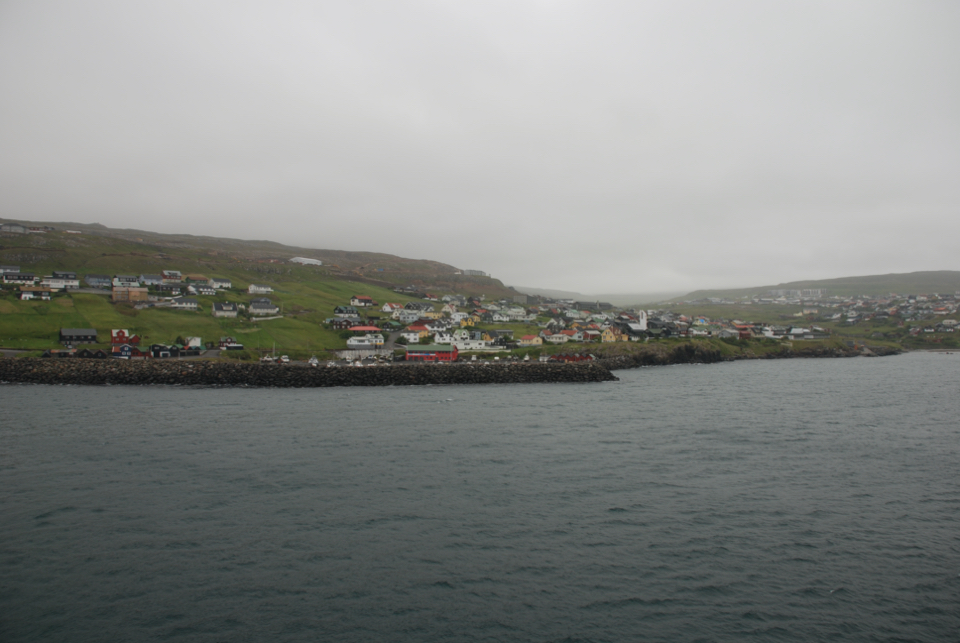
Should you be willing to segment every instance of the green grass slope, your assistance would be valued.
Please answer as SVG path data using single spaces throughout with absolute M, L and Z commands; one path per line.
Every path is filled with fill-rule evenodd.
M 466 277 L 454 274 L 454 268 L 440 263 L 375 254 L 309 250 L 272 243 L 111 230 L 98 225 L 50 224 L 59 229 L 43 234 L 0 234 L 0 264 L 20 266 L 21 270 L 44 276 L 55 270 L 75 271 L 82 278 L 86 273 L 119 274 L 157 273 L 166 269 L 232 280 L 233 288 L 214 297 L 196 297 L 202 309 L 196 312 L 158 308 L 138 310 L 128 304 L 111 304 L 109 294 L 56 294 L 50 302 L 18 300 L 19 290 L 7 285 L 0 296 L 0 347 L 39 350 L 56 346 L 60 328 L 96 328 L 106 346 L 111 328 L 125 328 L 140 335 L 146 343 L 171 343 L 178 337 L 199 336 L 206 342 L 231 334 L 248 347 L 273 348 L 291 353 L 310 353 L 346 347 L 344 338 L 321 325 L 338 305 L 348 305 L 352 295 L 369 295 L 378 303 L 410 301 L 413 297 L 392 292 L 393 287 L 412 283 L 435 294 L 457 293 L 466 295 L 511 296 L 515 293 L 489 277 Z M 245 292 L 250 283 L 266 283 L 275 289 L 269 297 L 282 311 L 282 320 L 218 320 L 211 315 L 213 302 L 248 303 L 253 297 Z M 306 266 L 287 262 L 293 256 L 332 257 L 344 265 Z M 64 229 L 78 229 L 84 234 L 68 234 Z M 383 317 L 378 308 L 368 312 Z
M 97 224 L 82 224 L 70 222 L 34 222 L 12 221 L 30 226 L 52 226 L 56 231 L 40 234 L 0 234 L 0 263 L 19 265 L 25 270 L 48 274 L 51 269 L 112 274 L 123 272 L 157 272 L 163 269 L 177 269 L 185 273 L 198 272 L 211 276 L 231 277 L 244 285 L 264 274 L 297 277 L 325 274 L 347 281 L 362 282 L 389 287 L 412 284 L 445 292 L 459 292 L 501 297 L 516 294 L 498 280 L 487 277 L 457 275 L 455 267 L 435 261 L 405 258 L 382 253 L 313 249 L 285 245 L 269 241 L 243 240 L 187 235 L 164 234 L 138 230 L 113 229 Z M 288 264 L 288 260 L 296 255 L 323 260 L 323 267 Z M 75 230 L 83 234 L 67 234 L 64 230 Z

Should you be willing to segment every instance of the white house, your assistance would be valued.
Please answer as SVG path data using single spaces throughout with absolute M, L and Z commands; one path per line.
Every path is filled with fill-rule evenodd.
M 484 340 L 470 339 L 460 339 L 452 342 L 451 345 L 456 347 L 460 351 L 501 351 L 505 349 L 504 348 L 493 345 L 489 342 Z
M 232 282 L 230 279 L 220 278 L 211 278 L 209 281 L 210 285 L 216 289 L 228 289 L 232 288 Z
M 132 275 L 115 275 L 111 284 L 116 287 L 139 287 L 139 281 L 138 276 Z
M 347 340 L 347 349 L 368 349 L 379 348 L 383 346 L 384 340 L 383 336 L 380 334 L 369 334 L 362 336 L 352 337 Z
M 31 300 L 33 299 L 50 300 L 51 298 L 50 292 L 46 290 L 22 290 L 20 297 L 21 300 Z
M 295 257 L 290 259 L 291 262 L 306 265 L 322 266 L 322 261 L 320 260 L 302 257 Z
M 171 300 L 171 306 L 172 308 L 188 310 L 197 310 L 198 304 L 195 299 L 183 297 L 178 297 Z
M 263 284 L 250 284 L 248 288 L 248 294 L 268 294 L 273 292 L 273 288 L 271 286 Z
M 79 288 L 79 280 L 75 278 L 69 279 L 52 276 L 46 276 L 41 280 L 39 286 L 49 288 L 52 290 L 57 290 L 74 289 Z
M 413 331 L 405 330 L 401 332 L 400 336 L 405 339 L 408 344 L 415 344 L 419 342 L 420 338 L 420 333 L 417 331 Z
M 375 305 L 375 303 L 372 298 L 373 297 L 362 295 L 353 295 L 350 300 L 350 305 L 357 307 L 370 307 Z

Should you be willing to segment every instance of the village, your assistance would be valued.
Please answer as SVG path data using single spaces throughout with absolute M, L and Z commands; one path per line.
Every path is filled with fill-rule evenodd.
M 385 342 L 383 330 L 400 330 L 400 341 L 406 345 L 406 359 L 420 361 L 456 359 L 457 353 L 511 350 L 549 345 L 564 345 L 578 353 L 595 343 L 642 342 L 660 338 L 716 338 L 736 341 L 754 339 L 793 340 L 823 340 L 832 337 L 829 325 L 838 323 L 848 326 L 874 321 L 896 320 L 899 327 L 909 324 L 909 334 L 954 333 L 958 321 L 945 316 L 957 314 L 957 295 L 893 295 L 882 298 L 856 297 L 830 297 L 823 291 L 771 292 L 770 296 L 741 301 L 724 300 L 689 302 L 706 308 L 712 305 L 803 305 L 790 323 L 774 324 L 675 313 L 669 310 L 618 309 L 608 303 L 516 296 L 512 302 L 502 299 L 494 303 L 455 295 L 438 296 L 422 292 L 424 302 L 386 303 L 378 311 L 389 316 L 389 322 L 360 316 L 379 305 L 368 297 L 354 297 L 348 305 L 337 307 L 328 323 L 356 334 L 347 340 L 348 347 L 359 350 L 381 348 Z M 494 326 L 514 323 L 534 324 L 540 331 L 515 337 L 514 330 Z M 929 319 L 927 324 L 914 323 Z
M 846 297 L 831 295 L 823 289 L 777 290 L 748 298 L 676 301 L 667 308 L 616 307 L 610 303 L 523 295 L 487 300 L 486 295 L 436 294 L 414 284 L 393 289 L 407 301 L 379 303 L 370 295 L 356 294 L 337 305 L 323 321 L 324 328 L 337 332 L 342 344 L 328 348 L 339 360 L 326 363 L 445 362 L 523 355 L 524 359 L 576 361 L 592 358 L 597 346 L 628 342 L 706 338 L 736 342 L 758 339 L 789 341 L 827 340 L 842 335 L 845 328 L 882 325 L 869 334 L 876 339 L 907 333 L 913 336 L 955 333 L 958 294 L 889 295 L 884 297 Z M 22 270 L 17 266 L 0 266 L 3 287 L 16 289 L 20 300 L 47 300 L 63 294 L 89 292 L 108 294 L 111 302 L 141 309 L 162 308 L 195 312 L 205 308 L 214 318 L 229 320 L 241 316 L 262 321 L 283 318 L 282 301 L 277 301 L 273 284 L 251 282 L 242 292 L 246 301 L 214 301 L 218 295 L 234 290 L 232 280 L 169 269 L 153 274 L 79 274 L 69 271 L 54 271 L 42 277 Z M 137 332 L 127 329 L 61 328 L 56 342 L 62 347 L 45 350 L 48 357 L 191 358 L 245 350 L 244 344 L 231 335 L 203 339 L 184 331 L 162 343 L 143 343 Z M 778 316 L 779 323 L 750 321 L 752 312 L 767 307 L 799 310 Z M 284 363 L 290 361 L 285 355 L 276 356 L 275 346 L 270 355 L 257 355 L 263 362 Z M 109 348 L 85 348 L 81 345 L 99 343 L 109 329 Z M 737 317 L 702 314 L 712 309 L 737 312 Z M 320 264 L 317 260 L 294 256 L 290 262 Z M 700 313 L 676 312 L 696 308 Z M 318 365 L 316 355 L 308 363 Z

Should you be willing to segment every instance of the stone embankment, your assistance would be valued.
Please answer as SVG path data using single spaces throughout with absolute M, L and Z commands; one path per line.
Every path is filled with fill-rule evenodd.
M 559 364 L 542 363 L 464 364 L 403 364 L 360 368 L 354 367 L 314 368 L 303 366 L 222 363 L 209 361 L 146 360 L 142 361 L 115 360 L 18 358 L 14 359 L 0 359 L 0 382 L 13 383 L 94 385 L 175 385 L 198 386 L 305 387 L 467 384 L 574 383 L 613 381 L 618 379 L 605 367 L 596 363 Z
M 785 346 L 776 351 L 756 353 L 748 348 L 740 353 L 726 355 L 718 349 L 705 344 L 687 343 L 670 347 L 662 345 L 646 346 L 632 352 L 600 358 L 597 363 L 611 370 L 678 364 L 707 364 L 748 359 L 821 358 L 891 355 L 900 353 L 897 349 L 882 347 L 867 349 L 860 347 L 814 345 L 810 346 Z

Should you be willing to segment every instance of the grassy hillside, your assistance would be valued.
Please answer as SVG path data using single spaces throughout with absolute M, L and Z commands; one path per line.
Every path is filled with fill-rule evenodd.
M 770 290 L 781 289 L 799 290 L 825 288 L 828 296 L 851 296 L 860 295 L 877 296 L 891 293 L 904 294 L 953 293 L 960 291 L 960 271 L 948 271 L 926 271 L 909 273 L 848 277 L 829 279 L 800 281 L 748 288 L 720 290 L 699 290 L 677 298 L 677 300 L 692 300 L 712 297 L 723 298 L 736 298 L 767 294 Z
M 312 249 L 285 245 L 269 241 L 254 241 L 186 235 L 163 234 L 139 230 L 113 229 L 97 224 L 82 224 L 70 222 L 15 222 L 30 226 L 51 226 L 57 230 L 43 234 L 3 234 L 0 238 L 0 263 L 18 265 L 24 270 L 47 274 L 52 270 L 74 270 L 81 273 L 156 272 L 163 269 L 177 269 L 184 273 L 199 272 L 208 276 L 228 277 L 245 283 L 260 280 L 260 275 L 270 275 L 277 279 L 311 278 L 320 274 L 346 281 L 367 283 L 388 288 L 412 284 L 446 292 L 457 292 L 501 297 L 516 294 L 498 280 L 487 277 L 458 275 L 456 267 L 429 260 L 410 259 L 381 253 Z M 323 260 L 322 268 L 287 263 L 295 255 Z M 83 234 L 67 234 L 63 230 L 76 230 Z
M 293 248 L 269 242 L 252 242 L 125 231 L 71 224 L 52 224 L 58 231 L 41 234 L 3 234 L 0 238 L 0 265 L 19 265 L 21 270 L 44 276 L 58 270 L 111 275 L 153 273 L 166 269 L 232 280 L 233 288 L 214 297 L 197 297 L 201 310 L 196 312 L 158 308 L 138 310 L 131 305 L 111 303 L 109 294 L 58 294 L 49 302 L 18 300 L 18 290 L 8 285 L 0 296 L 0 343 L 3 347 L 37 349 L 55 347 L 60 328 L 92 327 L 101 332 L 100 341 L 108 344 L 110 328 L 126 328 L 141 335 L 147 343 L 171 343 L 178 337 L 199 336 L 205 341 L 215 341 L 225 335 L 235 336 L 249 348 L 277 346 L 279 350 L 309 353 L 345 347 L 345 339 L 321 325 L 337 305 L 348 305 L 351 295 L 368 295 L 378 302 L 409 302 L 413 297 L 392 292 L 395 285 L 414 284 L 437 294 L 454 293 L 492 297 L 511 296 L 515 293 L 493 278 L 455 276 L 453 266 L 371 253 L 341 253 Z M 248 303 L 252 297 L 244 292 L 250 283 L 269 283 L 276 291 L 268 297 L 282 309 L 283 318 L 271 320 L 215 319 L 211 313 L 213 302 Z M 286 261 L 295 256 L 322 258 L 324 266 L 306 266 Z M 325 265 L 331 256 L 342 263 L 338 266 Z M 63 229 L 82 229 L 83 234 L 68 234 Z

